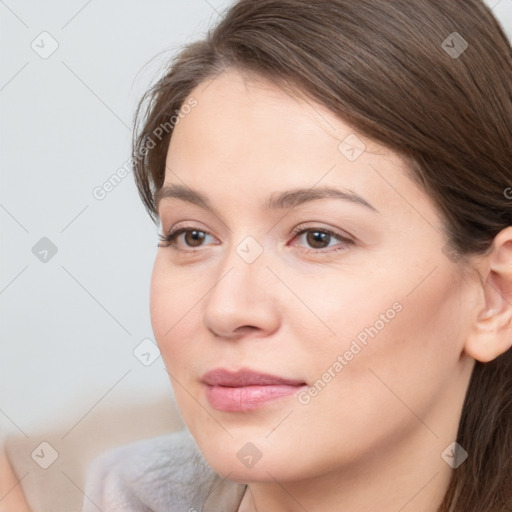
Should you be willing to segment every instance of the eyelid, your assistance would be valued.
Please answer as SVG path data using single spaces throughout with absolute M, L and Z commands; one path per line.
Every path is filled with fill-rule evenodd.
M 346 246 L 336 248 L 336 246 L 329 248 L 329 247 L 318 249 L 310 248 L 298 245 L 292 245 L 302 251 L 309 254 L 311 253 L 326 256 L 328 256 L 339 251 L 347 250 L 346 245 L 352 246 L 355 245 L 355 237 L 347 234 L 342 234 L 330 228 L 321 227 L 318 224 L 311 226 L 298 225 L 291 233 L 292 239 L 307 232 L 319 232 L 326 233 L 333 238 L 334 238 Z
M 196 248 L 175 248 L 176 240 L 181 234 L 192 231 L 197 231 L 203 233 L 207 236 L 211 236 L 215 238 L 209 231 L 195 226 L 185 226 L 174 227 L 166 234 L 159 234 L 159 238 L 163 243 L 158 245 L 158 247 L 172 247 L 175 251 L 183 253 L 196 253 L 205 246 L 200 246 Z M 293 239 L 306 232 L 315 231 L 324 233 L 344 244 L 355 245 L 355 237 L 348 234 L 342 234 L 330 228 L 322 227 L 317 224 L 308 226 L 303 223 L 294 228 L 289 236 Z M 335 249 L 326 247 L 318 249 L 310 248 L 298 245 L 291 245 L 307 253 L 321 254 L 326 255 L 341 250 L 346 250 L 346 247 Z
M 172 247 L 174 244 L 175 246 L 176 238 L 185 232 L 194 231 L 198 231 L 207 235 L 214 237 L 211 233 L 204 229 L 200 228 L 196 226 L 188 226 L 184 225 L 186 226 L 174 227 L 169 231 L 163 234 L 158 235 L 160 241 L 164 243 L 158 245 L 158 247 Z M 195 253 L 202 247 L 200 247 L 197 249 L 186 248 L 182 249 L 174 249 L 177 251 Z M 170 237 L 172 239 L 170 242 Z
M 327 233 L 336 238 L 343 241 L 351 241 L 356 242 L 357 238 L 347 232 L 339 232 L 333 228 L 320 226 L 321 222 L 317 223 L 313 223 L 313 225 L 309 225 L 301 224 L 292 230 L 291 236 L 295 237 L 299 234 L 301 234 L 306 231 L 315 231 L 323 232 Z

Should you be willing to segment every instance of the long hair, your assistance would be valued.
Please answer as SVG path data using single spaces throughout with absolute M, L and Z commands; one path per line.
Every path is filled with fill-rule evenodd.
M 166 155 L 174 127 L 178 122 L 192 89 L 230 67 L 269 79 L 286 90 L 304 95 L 326 107 L 360 133 L 394 150 L 409 163 L 411 177 L 416 180 L 443 214 L 446 234 L 450 242 L 450 257 L 471 255 L 486 253 L 499 231 L 512 224 L 512 50 L 504 31 L 487 6 L 480 0 L 241 0 L 232 5 L 203 39 L 185 46 L 172 60 L 164 75 L 142 98 L 136 110 L 132 152 L 133 169 L 139 193 L 147 212 L 156 221 L 155 195 L 164 182 Z M 463 405 L 457 440 L 470 455 L 454 472 L 440 512 L 511 512 L 512 504 L 512 349 L 489 363 L 476 362 Z

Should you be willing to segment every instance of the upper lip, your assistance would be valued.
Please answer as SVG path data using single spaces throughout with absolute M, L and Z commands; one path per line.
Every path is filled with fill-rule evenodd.
M 203 375 L 202 380 L 205 384 L 216 386 L 235 387 L 241 387 L 255 385 L 289 385 L 294 386 L 305 385 L 304 381 L 288 379 L 282 377 L 264 373 L 249 369 L 243 369 L 233 372 L 223 369 L 214 369 Z

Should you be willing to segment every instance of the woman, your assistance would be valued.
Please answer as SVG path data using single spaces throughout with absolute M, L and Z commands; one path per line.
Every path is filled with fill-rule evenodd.
M 204 40 L 186 46 L 139 106 L 132 156 L 138 188 L 146 209 L 162 230 L 151 282 L 151 322 L 188 432 L 134 444 L 104 456 L 90 472 L 86 496 L 103 510 L 306 511 L 504 512 L 512 510 L 512 201 L 512 48 L 499 24 L 482 1 L 330 0 L 240 0 Z

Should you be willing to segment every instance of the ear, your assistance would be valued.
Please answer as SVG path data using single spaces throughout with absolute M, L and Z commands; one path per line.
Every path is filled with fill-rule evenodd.
M 482 280 L 480 284 L 483 292 L 483 299 L 478 306 L 464 349 L 468 355 L 481 362 L 489 362 L 510 349 L 512 345 L 512 225 L 499 232 L 495 238 L 489 253 L 485 256 L 483 265 L 479 268 L 483 269 Z

